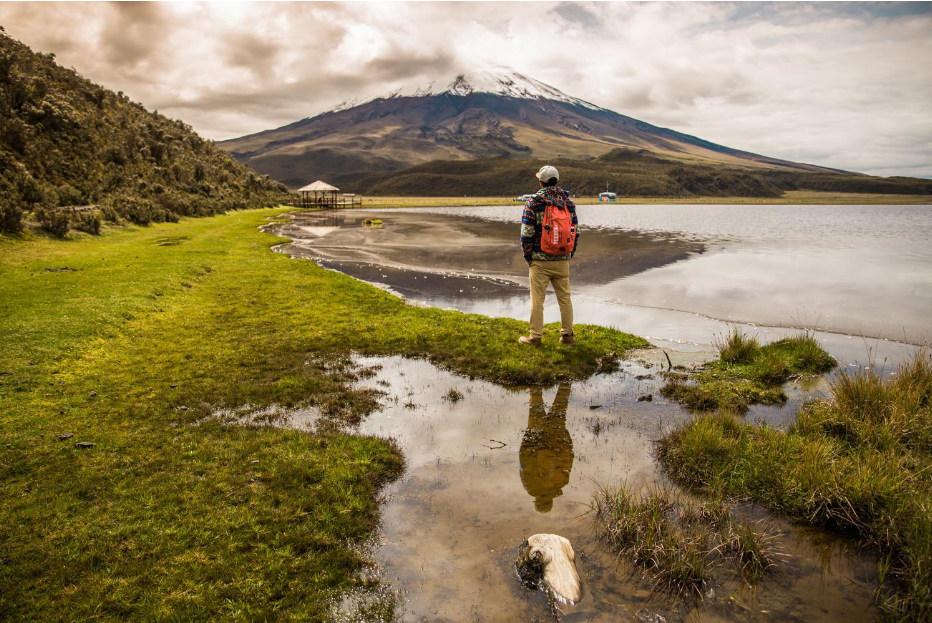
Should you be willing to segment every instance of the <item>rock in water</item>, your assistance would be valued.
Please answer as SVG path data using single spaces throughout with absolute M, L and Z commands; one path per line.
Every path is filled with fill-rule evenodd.
M 552 534 L 537 534 L 528 538 L 519 549 L 519 553 L 516 565 L 520 577 L 527 585 L 547 591 L 558 601 L 572 605 L 578 602 L 581 596 L 581 586 L 575 563 L 575 553 L 569 541 L 564 537 Z

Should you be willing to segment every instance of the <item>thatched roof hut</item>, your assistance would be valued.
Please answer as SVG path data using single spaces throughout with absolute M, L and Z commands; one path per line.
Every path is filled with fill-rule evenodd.
M 320 180 L 314 182 L 303 187 L 298 190 L 302 197 L 302 204 L 306 207 L 314 206 L 327 207 L 336 207 L 337 201 L 337 195 L 339 189 L 331 185 Z

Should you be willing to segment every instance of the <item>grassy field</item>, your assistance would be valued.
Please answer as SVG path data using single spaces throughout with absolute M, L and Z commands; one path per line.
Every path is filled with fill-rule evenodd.
M 0 238 L 0 614 L 2 620 L 243 619 L 324 620 L 331 601 L 356 585 L 366 560 L 357 547 L 377 525 L 377 489 L 403 469 L 403 457 L 390 441 L 338 433 L 317 435 L 268 427 L 226 425 L 214 415 L 219 408 L 310 405 L 335 422 L 352 421 L 376 409 L 378 397 L 354 386 L 361 371 L 349 360 L 351 352 L 425 357 L 458 373 L 501 382 L 548 382 L 587 376 L 644 340 L 609 329 L 579 326 L 575 348 L 560 347 L 552 325 L 541 349 L 529 349 L 515 343 L 526 323 L 411 306 L 371 286 L 268 250 L 279 240 L 256 229 L 284 209 L 267 209 L 126 229 L 59 241 L 29 235 L 24 239 Z
M 841 205 L 876 204 L 932 204 L 932 195 L 910 195 L 838 193 L 807 191 L 787 191 L 779 198 L 714 197 L 671 198 L 667 197 L 618 197 L 616 204 L 801 204 L 826 205 L 837 204 Z M 368 196 L 363 198 L 363 208 L 408 207 L 441 207 L 446 206 L 457 207 L 511 205 L 522 205 L 512 197 L 388 197 Z M 585 197 L 574 197 L 576 204 L 594 204 L 599 203 L 597 196 Z M 534 191 L 533 185 L 529 185 L 528 193 Z
M 806 404 L 794 425 L 785 431 L 762 425 L 747 424 L 728 412 L 701 417 L 667 434 L 658 445 L 658 456 L 676 482 L 717 495 L 747 496 L 801 521 L 833 528 L 878 548 L 882 554 L 879 567 L 881 587 L 876 597 L 881 611 L 890 621 L 929 621 L 932 616 L 932 358 L 921 351 L 885 380 L 873 369 L 836 377 L 831 384 L 831 397 Z

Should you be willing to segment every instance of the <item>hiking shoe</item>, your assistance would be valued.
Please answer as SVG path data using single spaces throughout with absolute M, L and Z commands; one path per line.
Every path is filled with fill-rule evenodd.
M 560 342 L 564 344 L 571 345 L 575 343 L 574 334 L 563 334 L 560 338 Z
M 520 343 L 530 345 L 537 346 L 541 346 L 541 338 L 536 338 L 529 336 L 521 336 L 518 340 Z

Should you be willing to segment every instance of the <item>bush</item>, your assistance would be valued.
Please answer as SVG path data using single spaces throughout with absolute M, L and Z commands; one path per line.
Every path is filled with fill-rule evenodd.
M 0 177 L 0 230 L 20 231 L 22 214 L 12 205 L 24 210 L 99 203 L 115 208 L 104 216 L 121 217 L 138 224 L 176 220 L 178 216 L 215 214 L 223 210 L 217 200 L 201 202 L 201 197 L 233 196 L 245 205 L 257 201 L 265 206 L 278 203 L 287 189 L 282 185 L 259 176 L 214 145 L 200 138 L 185 124 L 170 120 L 107 90 L 56 64 L 50 55 L 36 53 L 0 31 Z M 42 228 L 64 234 L 67 216 L 43 212 Z M 97 228 L 94 220 L 75 221 L 74 226 L 88 231 Z M 151 200 L 161 199 L 156 207 Z
M 0 205 L 0 233 L 13 234 L 17 234 L 21 232 L 23 227 L 22 221 L 23 211 L 19 207 L 12 205 Z
M 85 201 L 83 193 L 69 184 L 66 184 L 57 188 L 58 201 L 58 205 L 63 206 L 76 206 L 83 205 Z
M 37 208 L 35 212 L 36 216 L 41 228 L 55 236 L 62 238 L 66 235 L 69 229 L 70 222 L 70 218 L 68 213 L 62 210 L 47 208 Z
M 94 235 L 99 235 L 100 232 L 101 220 L 99 215 L 95 213 L 88 213 L 79 213 L 74 221 L 73 226 L 75 229 Z

